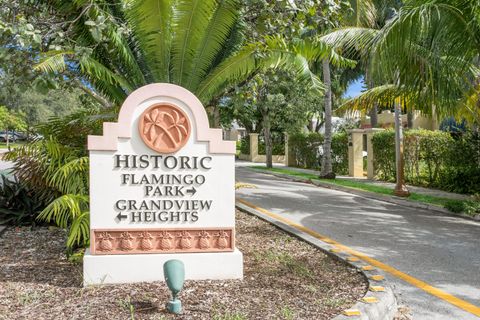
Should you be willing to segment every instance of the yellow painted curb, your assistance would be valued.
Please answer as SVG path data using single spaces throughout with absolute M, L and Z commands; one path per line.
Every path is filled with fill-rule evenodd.
M 349 310 L 344 310 L 343 313 L 344 315 L 349 316 L 360 316 L 361 314 L 361 312 L 359 310 L 355 309 L 347 309 Z
M 343 250 L 337 249 L 330 249 L 329 251 L 333 253 L 338 253 L 342 251 Z
M 402 280 L 432 295 L 457 307 L 476 316 L 480 316 L 480 306 L 477 306 L 450 294 L 438 288 L 434 287 L 423 281 L 415 278 L 388 265 L 366 255 L 347 246 L 341 244 L 306 227 L 262 208 L 242 199 L 237 198 L 237 201 L 247 206 L 264 214 L 269 217 L 282 222 L 298 230 L 306 233 L 320 240 L 334 245 L 343 251 L 356 256 L 368 263 Z
M 376 281 L 381 281 L 385 279 L 384 276 L 380 275 L 374 275 L 369 278 Z
M 353 257 L 348 257 L 346 260 L 350 262 L 355 262 L 359 261 L 359 258 Z
M 365 271 L 370 271 L 375 269 L 373 266 L 369 265 L 365 266 L 362 266 L 361 269 Z
M 375 292 L 384 292 L 385 290 L 386 289 L 382 286 L 370 286 L 369 290 Z
M 362 301 L 366 303 L 377 303 L 378 301 L 379 300 L 375 297 L 365 297 L 361 299 L 363 300 Z

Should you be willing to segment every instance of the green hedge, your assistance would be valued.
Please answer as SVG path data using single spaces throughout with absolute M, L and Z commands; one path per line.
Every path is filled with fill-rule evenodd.
M 236 148 L 239 149 L 241 154 L 248 155 L 250 154 L 250 139 L 249 135 L 247 135 L 241 139 L 238 147 Z
M 323 135 L 316 133 L 303 134 L 302 132 L 297 134 L 291 135 L 289 137 L 289 147 L 296 160 L 296 166 L 298 167 L 314 169 L 318 169 L 321 165 L 320 158 L 320 147 L 323 143 Z
M 445 163 L 445 169 L 442 173 L 442 187 L 447 190 L 460 193 L 476 194 L 480 194 L 480 132 L 471 132 L 471 131 L 462 135 L 453 137 L 454 144 L 449 148 L 449 155 Z
M 285 143 L 284 134 L 282 133 L 272 132 L 272 140 L 273 144 L 272 151 L 272 155 L 285 155 Z M 266 148 L 263 136 L 259 135 L 258 148 L 258 154 L 261 155 L 265 155 L 266 153 Z
M 348 175 L 348 135 L 346 132 L 344 132 L 333 134 L 332 141 L 332 159 L 333 171 L 338 175 Z
M 296 160 L 296 166 L 299 167 L 314 169 L 320 169 L 322 160 L 320 151 L 324 141 L 324 136 L 319 133 L 306 133 L 308 134 L 298 133 L 299 134 L 290 135 L 289 140 L 289 144 L 290 152 L 292 152 Z M 338 133 L 333 135 L 332 140 L 332 161 L 333 169 L 336 174 L 343 175 L 348 174 L 348 137 L 346 133 Z
M 404 132 L 404 146 L 405 178 L 408 183 L 416 185 L 434 187 L 448 191 L 464 193 L 475 193 L 480 192 L 480 141 L 478 134 L 470 133 L 455 137 L 446 132 L 423 130 L 409 130 Z M 375 157 L 375 166 L 378 177 L 383 180 L 392 181 L 396 180 L 395 169 L 395 134 L 393 130 L 374 133 L 372 141 Z

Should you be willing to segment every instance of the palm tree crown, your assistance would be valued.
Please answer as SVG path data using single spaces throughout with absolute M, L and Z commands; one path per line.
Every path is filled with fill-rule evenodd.
M 271 67 L 287 69 L 319 88 L 321 83 L 308 67 L 309 60 L 328 58 L 338 65 L 346 65 L 352 62 L 339 56 L 327 45 L 319 41 L 287 43 L 280 37 L 270 37 L 261 43 L 245 44 L 242 32 L 243 24 L 240 0 L 132 0 L 121 3 L 102 0 L 85 1 L 45 0 L 48 4 L 64 15 L 66 20 L 73 21 L 72 28 L 75 32 L 75 50 L 51 51 L 46 53 L 36 68 L 41 71 L 56 72 L 72 69 L 96 89 L 116 104 L 121 103 L 129 92 L 145 84 L 156 82 L 167 82 L 180 85 L 195 93 L 205 105 L 223 93 L 229 85 L 242 83 L 258 71 Z

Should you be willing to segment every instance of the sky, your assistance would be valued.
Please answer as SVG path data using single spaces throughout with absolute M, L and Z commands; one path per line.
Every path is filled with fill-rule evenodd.
M 363 81 L 363 77 L 362 77 L 357 80 L 351 83 L 347 89 L 344 95 L 344 97 L 348 98 L 352 98 L 358 96 L 364 88 L 363 89 L 364 84 Z

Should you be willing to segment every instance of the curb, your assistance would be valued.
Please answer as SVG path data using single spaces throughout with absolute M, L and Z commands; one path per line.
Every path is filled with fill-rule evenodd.
M 345 253 L 335 250 L 335 246 L 331 245 L 293 227 L 267 216 L 256 210 L 236 201 L 236 208 L 241 211 L 255 216 L 270 223 L 288 233 L 320 249 L 330 256 L 343 262 L 359 270 L 368 282 L 369 289 L 363 298 L 355 304 L 349 310 L 344 310 L 342 314 L 335 317 L 334 320 L 358 319 L 367 320 L 378 320 L 393 319 L 397 309 L 397 303 L 393 291 L 385 279 L 385 275 L 382 271 L 375 268 L 367 270 L 361 269 L 367 264 L 357 259 L 349 260 L 353 257 Z
M 474 221 L 480 221 L 480 214 L 473 217 L 465 214 L 460 214 L 449 211 L 448 209 L 433 205 L 410 201 L 393 195 L 389 196 L 347 187 L 339 186 L 324 182 L 320 180 L 303 178 L 286 174 L 277 173 L 259 169 L 249 169 L 261 173 L 271 175 L 288 180 L 296 182 L 300 182 L 312 184 L 316 186 L 325 188 L 349 193 L 367 198 L 405 206 L 407 207 L 432 211 L 440 213 L 444 215 L 461 218 Z

